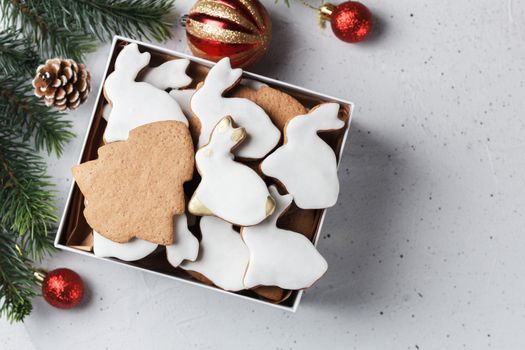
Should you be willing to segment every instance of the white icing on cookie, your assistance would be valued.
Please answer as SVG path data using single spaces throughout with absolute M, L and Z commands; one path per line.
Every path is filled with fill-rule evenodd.
M 109 117 L 111 113 L 112 108 L 110 104 L 108 103 L 104 105 L 102 112 L 102 118 L 106 120 L 107 122 L 109 119 Z
M 231 117 L 226 117 L 220 121 L 213 130 L 209 144 L 198 150 L 195 157 L 197 167 L 202 178 L 200 183 L 188 205 L 189 212 L 197 216 L 214 215 L 234 224 L 242 226 L 249 226 L 257 224 L 273 212 L 275 204 L 269 193 L 265 183 L 257 173 L 247 166 L 235 161 L 231 149 L 237 146 L 247 134 L 243 128 L 233 128 Z
M 244 289 L 243 279 L 249 259 L 249 253 L 238 232 L 233 229 L 231 224 L 214 217 L 202 217 L 200 223 L 202 236 L 199 255 L 195 262 L 184 261 L 179 267 L 200 273 L 210 279 L 214 284 L 223 289 L 231 291 L 236 291 Z
M 143 68 L 147 66 L 150 60 L 149 52 L 140 53 L 137 44 L 133 43 L 124 47 L 117 57 L 115 64 L 115 69 L 107 78 L 104 85 L 104 93 L 112 105 L 112 109 L 104 135 L 105 142 L 110 142 L 128 139 L 129 131 L 139 126 L 157 121 L 168 120 L 180 121 L 188 125 L 188 122 L 177 102 L 166 92 L 144 82 L 135 82 L 136 77 Z
M 231 116 L 237 125 L 246 129 L 249 137 L 239 148 L 236 154 L 240 157 L 254 159 L 262 158 L 276 146 L 280 139 L 280 131 L 272 123 L 269 117 L 262 108 L 250 100 L 243 98 L 226 98 L 221 95 L 228 90 L 238 82 L 242 74 L 242 69 L 232 69 L 229 58 L 224 58 L 211 68 L 202 86 L 196 91 L 191 100 L 191 109 L 194 115 L 200 120 L 201 128 L 197 147 L 203 147 L 208 141 L 212 130 L 219 121 L 226 116 Z
M 280 195 L 275 187 L 271 185 L 270 190 L 272 196 L 276 201 L 276 209 L 274 214 L 258 225 L 250 227 L 243 227 L 241 231 L 242 238 L 248 247 L 250 258 L 244 281 L 245 288 L 252 288 L 260 285 L 271 286 L 278 286 L 285 289 L 297 290 L 309 287 L 327 271 L 327 263 L 317 250 L 310 240 L 300 233 L 281 229 L 277 227 L 277 220 L 292 202 L 292 195 Z
M 166 246 L 167 258 L 170 264 L 175 267 L 179 266 L 183 260 L 187 260 L 194 261 L 197 257 L 199 249 L 199 243 L 197 239 L 188 228 L 187 218 L 185 214 L 174 217 L 174 240 L 172 245 Z
M 345 126 L 344 122 L 338 118 L 339 105 L 335 103 L 324 103 L 314 108 L 307 114 L 294 117 L 287 124 L 285 130 L 285 143 L 266 158 L 261 164 L 261 169 L 265 175 L 275 178 L 281 182 L 292 195 L 297 206 L 304 209 L 315 209 L 331 207 L 336 203 L 339 191 L 339 183 L 337 175 L 337 161 L 333 150 L 318 136 L 317 131 L 340 129 Z
M 117 243 L 106 238 L 95 231 L 93 231 L 93 250 L 95 255 L 99 257 L 112 257 L 127 261 L 134 261 L 139 260 L 149 255 L 157 248 L 157 244 L 136 238 L 134 238 L 130 241 L 126 243 Z
M 190 106 L 190 102 L 191 98 L 195 92 L 197 90 L 193 89 L 185 89 L 181 90 L 171 90 L 169 94 L 170 94 L 171 97 L 175 99 L 181 108 L 187 118 L 191 118 L 192 114 Z
M 186 73 L 186 70 L 190 62 L 188 59 L 175 59 L 166 62 L 156 67 L 146 69 L 142 79 L 142 81 L 150 84 L 161 90 L 165 90 L 169 88 L 174 89 L 182 88 L 191 84 L 192 80 Z
M 259 81 L 247 78 L 242 78 L 240 84 L 255 90 L 259 90 L 262 87 L 268 86 L 267 84 Z

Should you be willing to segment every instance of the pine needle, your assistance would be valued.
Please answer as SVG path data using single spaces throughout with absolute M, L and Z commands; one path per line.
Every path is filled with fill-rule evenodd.
M 66 28 L 70 22 L 76 23 L 86 31 L 95 34 L 101 41 L 110 40 L 115 33 L 139 39 L 151 37 L 159 42 L 171 38 L 170 28 L 171 24 L 166 18 L 173 6 L 174 0 L 131 0 L 127 1 L 107 0 L 55 0 L 43 3 L 45 10 L 55 23 L 62 23 Z M 67 22 L 63 18 L 68 18 Z
M 79 62 L 83 61 L 85 54 L 94 51 L 96 47 L 93 36 L 84 30 L 63 14 L 64 20 L 58 24 L 56 19 L 46 12 L 46 3 L 52 4 L 55 1 L 21 0 L 2 0 L 2 6 L 1 11 L 3 14 L 3 19 L 10 28 L 16 28 L 21 30 L 24 36 L 34 44 L 42 57 L 58 57 L 71 58 Z
M 7 29 L 0 32 L 0 72 L 7 74 L 20 73 L 16 75 L 30 75 L 34 73 L 38 64 L 39 58 L 36 52 L 29 41 L 18 33 L 12 30 Z
M 38 259 L 54 249 L 49 234 L 57 219 L 54 206 L 55 201 L 54 186 L 49 176 L 46 175 L 47 165 L 35 151 L 7 128 L 0 128 L 0 224 L 8 230 L 18 233 L 22 250 L 28 254 L 31 258 Z
M 16 233 L 6 228 L 4 225 L 0 224 L 0 261 L 0 316 L 5 317 L 10 321 L 21 321 L 32 311 L 32 298 L 37 295 L 36 290 L 36 282 L 33 276 L 33 272 L 29 260 L 20 254 L 16 248 L 17 242 L 15 238 Z
M 34 139 L 34 145 L 37 151 L 44 149 L 49 153 L 54 152 L 58 155 L 61 155 L 63 148 L 74 136 L 70 129 L 72 125 L 70 121 L 63 120 L 65 115 L 44 105 L 41 100 L 36 97 L 32 94 L 32 87 L 26 83 L 25 79 L 21 78 L 10 78 L 0 75 L 0 128 L 7 127 L 17 134 L 21 136 L 24 141 Z

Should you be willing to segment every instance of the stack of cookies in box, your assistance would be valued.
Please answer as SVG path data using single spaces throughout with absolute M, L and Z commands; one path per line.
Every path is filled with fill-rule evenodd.
M 104 82 L 104 95 L 108 103 L 103 111 L 107 123 L 103 137 L 104 145 L 98 149 L 98 158 L 73 167 L 73 175 L 84 197 L 84 216 L 93 233 L 93 251 L 95 255 L 136 262 L 160 251 L 174 268 L 182 269 L 197 280 L 230 291 L 252 290 L 262 296 L 281 302 L 287 291 L 308 288 L 325 273 L 328 265 L 310 240 L 301 232 L 282 228 L 280 221 L 285 220 L 289 209 L 306 212 L 334 206 L 339 192 L 336 154 L 318 134 L 344 130 L 347 124 L 339 118 L 339 103 L 323 103 L 309 109 L 288 94 L 258 82 L 242 79 L 242 69 L 233 69 L 226 57 L 210 69 L 202 82 L 190 89 L 193 78 L 187 75 L 188 59 L 171 59 L 155 67 L 150 67 L 150 52 L 140 52 L 137 44 L 132 43 L 123 47 L 115 60 L 114 69 Z

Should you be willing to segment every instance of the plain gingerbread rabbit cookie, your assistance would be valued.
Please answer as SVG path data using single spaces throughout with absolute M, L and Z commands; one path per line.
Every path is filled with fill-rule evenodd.
M 115 64 L 115 70 L 109 75 L 104 84 L 104 93 L 112 106 L 104 136 L 106 142 L 120 141 L 128 139 L 129 131 L 139 126 L 158 121 L 169 120 L 179 121 L 188 126 L 188 122 L 177 102 L 166 92 L 155 87 L 145 82 L 139 82 L 135 80 L 140 71 L 147 66 L 150 60 L 149 52 L 140 53 L 137 44 L 133 43 L 124 47 L 117 57 Z
M 249 159 L 258 159 L 263 157 L 277 145 L 280 139 L 280 132 L 263 109 L 253 102 L 244 98 L 227 98 L 222 95 L 234 86 L 241 79 L 242 69 L 232 69 L 229 58 L 223 58 L 209 71 L 204 83 L 200 85 L 192 97 L 190 103 L 193 114 L 200 122 L 200 130 L 198 142 L 198 147 L 204 146 L 208 141 L 212 130 L 219 121 L 226 116 L 231 116 L 237 125 L 244 128 L 249 136 L 247 140 L 240 146 L 237 152 L 238 157 Z
M 273 212 L 275 203 L 269 193 L 265 183 L 257 173 L 247 166 L 235 161 L 231 150 L 237 146 L 246 136 L 246 131 L 242 128 L 233 128 L 231 117 L 226 117 L 219 122 L 212 132 L 209 143 L 197 151 L 195 158 L 197 168 L 202 178 L 200 183 L 189 203 L 188 208 L 189 212 L 197 216 L 213 215 L 221 218 L 233 224 L 244 226 L 256 225 Z
M 258 225 L 241 229 L 241 235 L 250 253 L 250 258 L 244 281 L 246 289 L 261 285 L 270 286 L 276 286 L 286 289 L 294 290 L 308 288 L 327 271 L 327 262 L 318 252 L 312 242 L 303 235 L 299 233 L 278 228 L 277 221 L 282 214 L 287 210 L 292 201 L 292 195 L 280 195 L 275 186 L 270 186 L 271 196 L 276 200 L 276 209 L 270 217 Z
M 307 114 L 294 117 L 285 126 L 285 143 L 268 156 L 261 164 L 261 170 L 265 175 L 275 178 L 284 185 L 293 198 L 298 207 L 305 209 L 318 209 L 330 207 L 336 203 L 339 191 L 339 183 L 337 173 L 337 159 L 331 147 L 319 137 L 318 132 L 341 129 L 346 123 L 338 118 L 339 105 L 335 103 L 324 103 L 314 108 Z

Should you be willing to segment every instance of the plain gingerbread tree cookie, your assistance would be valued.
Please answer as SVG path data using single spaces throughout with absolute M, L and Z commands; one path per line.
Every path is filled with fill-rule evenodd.
M 339 182 L 337 174 L 337 159 L 331 147 L 319 137 L 318 132 L 323 131 L 337 130 L 344 127 L 346 123 L 338 118 L 339 104 L 335 103 L 324 103 L 312 109 L 309 113 L 292 118 L 285 126 L 285 143 L 268 156 L 261 164 L 261 169 L 264 174 L 276 179 L 284 185 L 293 198 L 297 206 L 303 209 L 320 209 L 330 207 L 336 203 L 339 191 Z
M 303 235 L 299 233 L 278 228 L 277 221 L 282 214 L 287 210 L 293 199 L 291 195 L 280 195 L 275 186 L 270 186 L 270 192 L 276 203 L 276 208 L 273 214 L 259 225 L 241 228 L 241 237 L 247 246 L 250 253 L 250 259 L 244 280 L 245 288 L 251 288 L 262 285 L 269 286 L 276 286 L 286 289 L 294 290 L 308 288 L 326 272 L 327 264 L 325 260 L 316 249 L 312 242 Z
M 237 125 L 244 128 L 249 136 L 245 142 L 240 146 L 236 154 L 239 157 L 249 159 L 258 159 L 263 157 L 277 145 L 280 139 L 280 132 L 263 109 L 255 103 L 247 99 L 234 97 L 227 98 L 222 95 L 237 84 L 241 78 L 242 72 L 240 68 L 232 69 L 228 58 L 223 58 L 210 69 L 204 83 L 200 84 L 191 99 L 190 106 L 194 116 L 199 121 L 192 124 L 198 124 L 194 128 L 198 137 L 198 148 L 204 146 L 208 141 L 213 129 L 221 119 L 227 116 L 231 116 Z
M 115 64 L 115 70 L 109 75 L 104 84 L 104 93 L 112 107 L 104 134 L 104 139 L 107 143 L 127 139 L 130 131 L 139 126 L 158 121 L 169 120 L 179 121 L 188 126 L 188 122 L 177 102 L 165 91 L 145 82 L 137 82 L 136 78 L 140 71 L 146 67 L 150 60 L 150 54 L 140 52 L 135 42 L 124 47 L 117 57 Z
M 256 225 L 273 212 L 275 204 L 269 193 L 265 183 L 257 173 L 246 165 L 235 161 L 231 152 L 246 136 L 246 131 L 242 128 L 233 128 L 231 117 L 226 117 L 219 122 L 212 132 L 209 143 L 197 151 L 195 158 L 197 168 L 202 178 L 188 205 L 189 212 L 197 216 L 213 215 L 221 218 L 233 224 L 244 226 Z
M 193 174 L 194 160 L 193 144 L 187 125 L 176 121 L 163 121 L 145 125 L 131 130 L 129 140 L 111 143 L 99 148 L 97 159 L 73 167 L 72 172 L 78 185 L 86 200 L 84 215 L 88 224 L 97 232 L 114 242 L 123 243 L 128 242 L 135 237 L 154 243 L 164 245 L 172 245 L 174 231 L 173 216 L 183 214 L 185 210 L 185 202 L 183 186 L 184 182 L 191 180 Z

